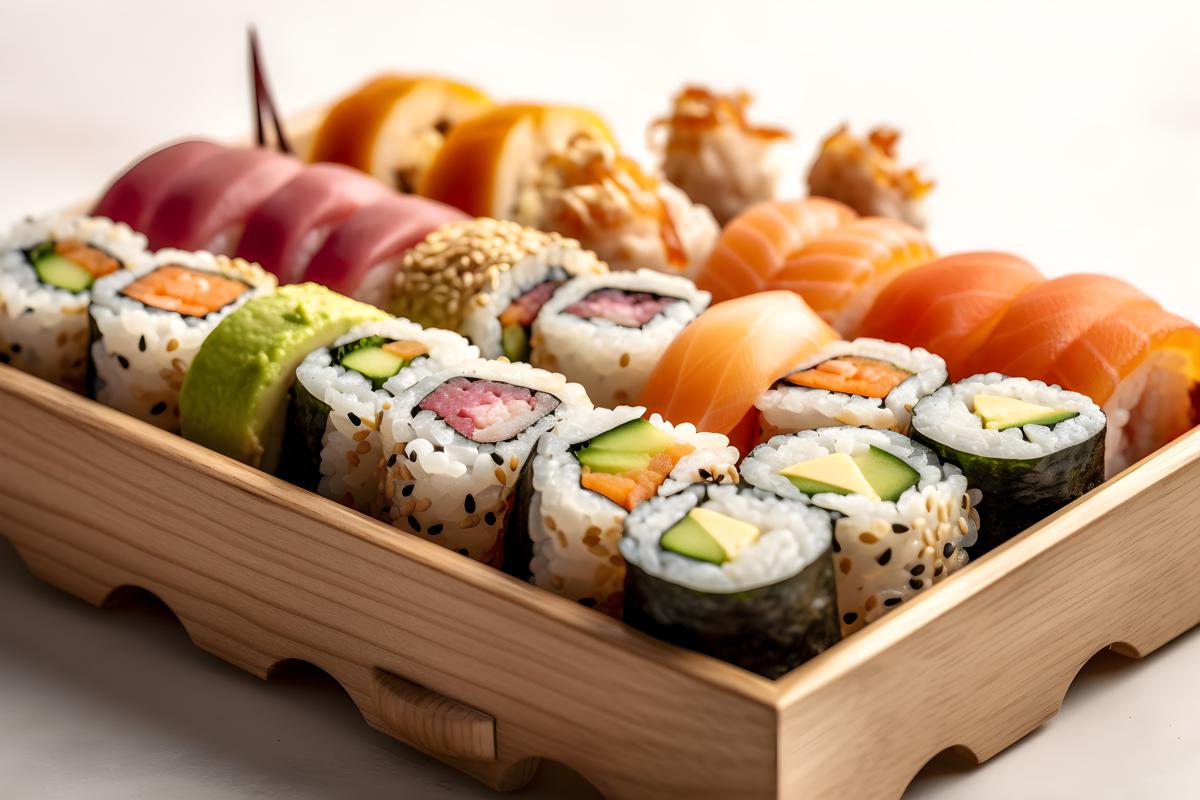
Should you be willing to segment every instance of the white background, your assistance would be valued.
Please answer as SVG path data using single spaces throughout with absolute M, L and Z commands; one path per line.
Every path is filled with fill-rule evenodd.
M 441 72 L 479 83 L 498 98 L 556 100 L 594 107 L 607 115 L 630 151 L 643 155 L 645 127 L 684 80 L 756 92 L 756 118 L 790 127 L 797 134 L 784 191 L 797 193 L 800 171 L 822 135 L 839 122 L 899 124 L 905 156 L 926 163 L 940 182 L 931 206 L 931 236 L 940 251 L 994 248 L 1016 251 L 1050 274 L 1094 270 L 1127 277 L 1186 317 L 1200 318 L 1200 46 L 1200 3 L 861 3 L 446 2 L 131 3 L 110 1 L 73 4 L 0 0 L 0 219 L 48 210 L 87 198 L 136 154 L 175 136 L 238 137 L 250 129 L 243 28 L 252 20 L 259 25 L 271 79 L 286 114 L 331 98 L 380 69 Z M 193 649 L 165 615 L 143 609 L 98 613 L 25 577 L 10 550 L 0 544 L 0 793 L 6 798 L 412 798 L 491 795 L 468 780 L 366 728 L 338 689 L 305 677 L 267 686 Z M 1104 654 L 1091 663 L 1068 697 L 1062 714 L 1039 732 L 981 768 L 929 767 L 907 798 L 1200 797 L 1199 635 L 1191 635 L 1139 664 Z M 582 790 L 564 770 L 550 768 L 523 797 L 581 796 Z

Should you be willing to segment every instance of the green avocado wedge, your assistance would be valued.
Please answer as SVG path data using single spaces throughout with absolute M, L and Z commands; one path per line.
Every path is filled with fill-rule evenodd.
M 282 287 L 272 294 L 255 297 L 220 322 L 204 342 L 186 374 L 180 397 L 181 425 L 183 437 L 272 474 L 277 470 L 287 413 L 288 393 L 298 365 L 309 352 L 327 346 L 357 324 L 387 319 L 390 315 L 380 309 L 351 299 L 316 284 L 309 283 Z

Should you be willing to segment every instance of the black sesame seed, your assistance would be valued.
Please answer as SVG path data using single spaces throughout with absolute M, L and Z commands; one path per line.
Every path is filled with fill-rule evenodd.
M 944 544 L 943 553 L 944 557 L 948 558 L 955 552 L 955 547 L 953 543 L 948 543 Z
M 428 527 L 425 532 L 429 535 L 437 535 L 442 532 L 444 527 L 442 523 L 438 523 Z
M 496 522 L 496 515 L 492 512 L 488 511 L 484 516 L 484 522 L 488 525 L 494 525 Z
M 389 513 L 391 509 L 391 506 L 385 504 L 380 507 L 380 513 L 385 515 Z
M 415 463 L 418 457 L 416 452 L 415 451 L 406 451 L 406 456 L 411 462 Z
M 9 354 L 0 352 L 0 364 L 9 364 L 11 360 Z
M 129 363 L 128 359 L 123 356 L 117 355 L 117 360 L 120 365 L 123 369 L 129 369 Z
M 397 454 L 393 452 L 390 456 L 387 461 L 387 465 L 390 469 L 390 467 L 394 467 L 397 461 Z
M 597 605 L 597 601 L 594 598 L 586 597 L 580 599 L 577 601 L 579 604 L 589 608 L 593 608 Z
M 10 351 L 15 354 L 19 354 L 22 349 L 21 345 L 18 343 L 13 343 L 10 347 Z
M 897 605 L 902 602 L 901 598 L 895 597 L 890 597 L 883 601 L 884 606 L 893 607 Z
M 140 352 L 145 352 L 147 347 L 145 337 L 143 334 L 139 339 L 138 347 Z
M 167 408 L 167 404 L 165 401 L 161 401 L 152 406 L 149 413 L 153 416 L 157 416 L 163 413 Z
M 419 521 L 413 515 L 409 515 L 407 519 L 408 524 L 411 529 L 416 532 L 421 532 L 421 527 Z
M 473 514 L 476 509 L 476 503 L 472 494 L 467 494 L 464 500 L 464 508 L 467 514 Z
M 503 457 L 499 453 L 493 452 L 489 454 L 491 458 L 496 465 L 503 465 L 504 461 Z
M 468 558 L 470 554 L 468 549 L 466 548 L 460 548 L 456 551 L 460 554 L 464 556 L 468 556 Z
M 877 563 L 882 566 L 888 564 L 892 555 L 892 551 L 890 547 L 885 550 L 876 557 Z
M 34 308 L 30 307 L 26 307 L 22 313 L 25 315 L 33 314 L 35 310 Z
M 404 485 L 401 491 L 402 496 L 407 497 L 411 496 L 415 488 L 415 483 L 411 483 Z
M 842 619 L 844 624 L 848 625 L 852 625 L 856 622 L 858 618 L 858 614 L 854 612 L 849 612 L 844 614 Z
M 925 570 L 925 565 L 919 563 L 910 568 L 910 574 L 914 576 L 918 576 L 922 574 Z
M 914 590 L 921 590 L 924 586 L 923 581 L 914 577 L 913 579 L 910 579 L 909 584 Z
M 708 470 L 702 468 L 698 470 L 699 476 L 706 481 L 711 479 L 712 475 Z
M 347 417 L 353 426 L 357 426 L 361 425 L 361 418 L 357 415 L 352 412 L 348 412 Z
M 900 523 L 892 523 L 892 529 L 895 534 L 903 534 L 907 533 L 910 529 L 908 526 Z
M 934 577 L 938 577 L 942 575 L 944 571 L 944 566 L 940 564 L 936 566 L 934 573 Z

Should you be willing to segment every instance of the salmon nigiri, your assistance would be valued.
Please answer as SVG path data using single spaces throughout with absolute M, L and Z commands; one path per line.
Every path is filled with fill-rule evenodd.
M 639 403 L 677 424 L 689 421 L 701 430 L 726 434 L 745 453 L 757 433 L 755 401 L 782 375 L 823 346 L 837 339 L 837 334 L 794 293 L 777 291 L 759 293 L 714 305 L 683 330 L 665 352 L 644 387 Z
M 858 335 L 902 343 L 911 347 L 922 347 L 943 357 L 952 380 L 960 380 L 970 375 L 968 360 L 987 337 L 1018 294 L 1045 279 L 1035 267 L 1016 256 L 995 252 L 973 252 L 947 256 L 915 268 L 897 277 L 876 298 L 870 312 L 864 317 Z
M 860 324 L 878 293 L 899 275 L 934 258 L 935 253 L 921 231 L 907 223 L 884 217 L 868 217 L 856 220 L 817 237 L 798 253 L 789 258 L 769 282 L 770 289 L 790 289 L 800 294 L 816 312 L 844 336 L 857 335 Z
M 1200 418 L 1196 388 L 1200 378 L 1200 328 L 1163 310 L 1155 301 L 1123 281 L 1103 275 L 1079 274 L 1047 281 L 1020 294 L 970 361 L 974 371 L 996 371 L 1038 379 L 1089 395 L 1107 413 L 1106 470 L 1110 477 L 1192 427 Z
M 769 281 L 790 257 L 818 236 L 854 220 L 856 215 L 850 208 L 837 201 L 820 198 L 808 198 L 803 200 L 772 201 L 755 204 L 737 216 L 726 225 L 712 253 L 698 275 L 696 282 L 699 287 L 711 293 L 715 303 L 763 290 Z

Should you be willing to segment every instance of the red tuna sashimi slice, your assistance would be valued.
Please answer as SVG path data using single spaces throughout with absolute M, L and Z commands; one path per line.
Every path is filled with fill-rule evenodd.
M 248 220 L 237 248 L 237 256 L 257 263 L 278 276 L 281 283 L 294 283 L 301 280 L 311 260 L 334 227 L 363 207 L 390 194 L 386 186 L 356 170 L 336 164 L 316 164 L 306 167 L 269 198 Z
M 168 191 L 151 215 L 144 231 L 152 248 L 173 247 L 190 250 L 209 250 L 227 255 L 234 254 L 242 228 L 250 216 L 273 194 L 300 171 L 302 163 L 294 158 L 258 148 L 231 148 L 199 163 L 175 179 Z
M 333 229 L 310 263 L 304 278 L 362 301 L 385 307 L 390 300 L 395 273 L 400 267 L 403 255 L 435 229 L 445 224 L 466 219 L 466 215 L 449 206 L 417 196 L 393 195 L 362 208 Z
M 162 148 L 145 156 L 133 164 L 110 184 L 92 211 L 93 216 L 106 217 L 118 222 L 122 222 L 139 231 L 145 231 L 151 215 L 171 186 L 174 179 L 199 163 L 225 150 L 223 146 L 204 140 L 185 140 Z

